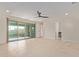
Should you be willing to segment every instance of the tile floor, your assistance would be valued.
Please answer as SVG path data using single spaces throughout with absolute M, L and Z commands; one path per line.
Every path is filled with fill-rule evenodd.
M 34 39 L 30 39 L 24 40 L 13 42 L 11 42 L 7 44 L 0 45 L 0 56 L 3 57 L 67 57 L 65 56 L 70 57 L 74 57 L 79 56 L 79 43 L 72 42 L 60 40 L 55 40 L 51 39 L 53 40 L 40 38 L 36 38 Z

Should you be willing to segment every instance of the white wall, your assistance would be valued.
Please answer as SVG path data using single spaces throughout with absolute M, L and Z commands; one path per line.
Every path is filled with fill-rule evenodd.
M 4 11 L 3 9 L 3 12 L 0 8 L 0 44 L 6 43 L 7 39 L 7 26 L 6 15 Z
M 40 23 L 36 23 L 36 36 L 38 39 L 41 35 L 40 30 Z
M 43 33 L 44 38 L 53 39 L 55 39 L 56 27 L 55 28 L 56 25 L 54 20 L 52 19 L 47 19 L 49 20 L 45 20 L 43 23 L 43 31 L 44 35 Z
M 62 40 L 75 42 L 79 42 L 79 19 L 77 18 L 72 17 L 74 18 L 71 17 L 73 16 L 62 16 L 62 18 L 57 18 L 59 19 L 55 18 L 49 19 L 45 21 L 44 22 L 44 26 L 43 24 L 44 28 L 44 32 L 43 30 L 44 34 L 44 37 L 50 39 L 57 39 L 57 38 L 56 29 L 57 31 L 56 26 L 56 22 L 59 22 L 59 31 L 63 32 L 62 33 Z
M 43 26 L 43 22 L 37 22 L 36 25 L 36 37 L 39 38 L 43 38 L 44 36 L 43 37 L 44 33 L 43 30 L 44 30 Z
M 74 42 L 79 42 L 79 19 L 66 18 L 62 20 L 61 23 L 61 30 L 63 34 L 63 40 L 74 41 L 72 42 L 76 41 Z

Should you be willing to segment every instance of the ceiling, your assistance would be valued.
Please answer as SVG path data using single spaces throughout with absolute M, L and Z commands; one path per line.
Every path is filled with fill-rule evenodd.
M 5 10 L 4 9 L 5 13 L 7 9 L 8 11 L 9 10 L 11 14 L 10 15 L 23 18 L 33 20 L 44 19 L 42 18 L 34 18 L 37 17 L 37 10 L 41 11 L 43 14 L 44 15 L 48 16 L 50 18 L 56 17 L 59 18 L 65 17 L 65 13 L 69 13 L 69 15 L 71 15 L 73 17 L 79 18 L 77 15 L 79 15 L 78 12 L 79 14 L 79 3 L 72 4 L 71 2 L 0 2 L 0 8 L 4 8 Z

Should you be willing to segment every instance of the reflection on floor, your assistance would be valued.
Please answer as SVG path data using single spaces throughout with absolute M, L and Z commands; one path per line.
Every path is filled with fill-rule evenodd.
M 16 40 L 14 41 L 25 39 L 29 39 L 31 37 L 19 37 L 17 38 L 10 38 L 9 41 L 13 41 Z
M 7 56 L 11 57 L 15 56 L 15 57 L 19 56 L 17 57 L 29 57 L 31 56 L 34 57 L 32 56 L 37 57 L 41 57 L 39 56 L 43 57 L 47 57 L 60 56 L 64 57 L 65 56 L 74 56 L 72 57 L 77 56 L 79 56 L 79 43 L 74 43 L 66 41 L 58 40 L 53 40 L 47 39 L 38 38 L 34 39 L 22 40 L 21 41 L 11 42 L 7 44 L 1 45 L 0 48 L 0 56 L 5 56 L 9 57 Z

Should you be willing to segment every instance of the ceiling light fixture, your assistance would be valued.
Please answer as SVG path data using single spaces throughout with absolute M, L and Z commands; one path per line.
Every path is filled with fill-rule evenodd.
M 11 12 L 9 11 L 11 10 L 6 10 L 7 13 Z
M 66 16 L 70 14 L 66 13 L 65 13 Z

